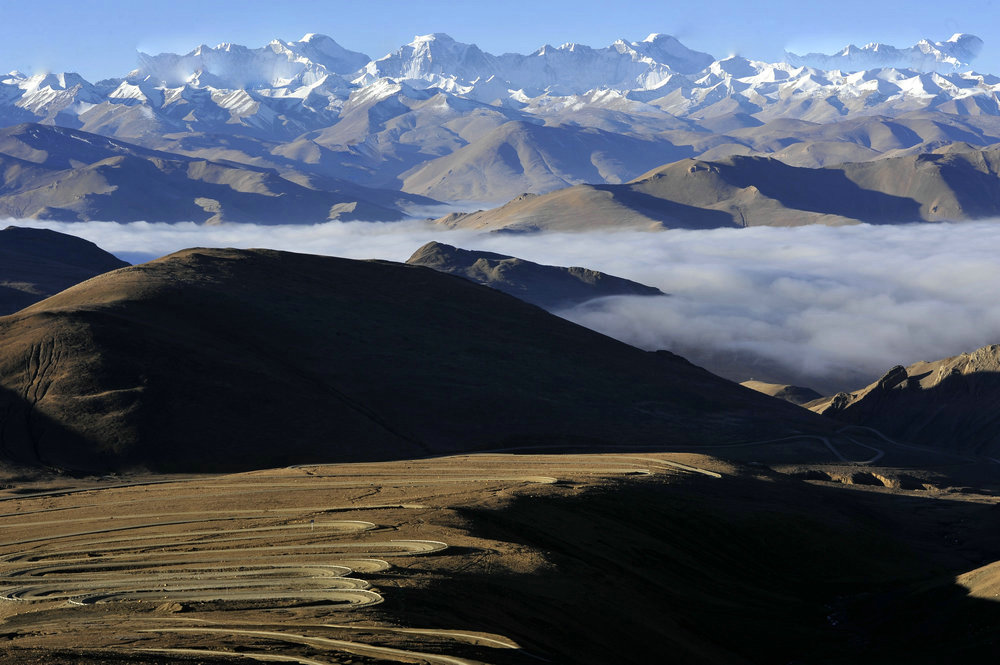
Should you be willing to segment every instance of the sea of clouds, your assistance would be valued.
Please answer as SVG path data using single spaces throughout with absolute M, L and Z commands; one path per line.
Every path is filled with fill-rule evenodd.
M 83 237 L 134 263 L 189 247 L 260 247 L 356 258 L 375 258 L 402 261 L 425 242 L 435 240 L 462 247 L 503 253 L 546 264 L 585 266 L 655 286 L 672 295 L 658 298 L 617 297 L 598 300 L 557 313 L 568 319 L 645 349 L 668 349 L 733 380 L 755 379 L 808 386 L 825 393 L 862 387 L 894 365 L 947 357 L 1000 341 L 1000 220 L 915 225 L 724 229 L 699 231 L 504 234 L 441 230 L 423 222 L 385 223 L 334 223 L 306 226 L 78 223 L 23 221 L 10 223 L 47 228 Z

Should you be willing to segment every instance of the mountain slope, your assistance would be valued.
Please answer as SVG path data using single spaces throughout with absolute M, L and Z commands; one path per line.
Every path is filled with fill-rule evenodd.
M 944 151 L 813 169 L 790 166 L 772 158 L 736 156 L 714 162 L 690 159 L 668 164 L 624 185 L 578 186 L 540 196 L 523 196 L 497 209 L 442 217 L 438 223 L 448 227 L 514 230 L 583 230 L 599 228 L 711 228 L 737 226 L 865 223 L 895 223 L 969 219 L 1000 215 L 1000 147 L 984 150 Z
M 935 42 L 925 39 L 910 48 L 902 49 L 879 43 L 870 43 L 860 48 L 852 44 L 833 55 L 814 53 L 802 55 L 786 52 L 786 62 L 796 66 L 805 66 L 828 70 L 857 71 L 889 67 L 915 69 L 919 71 L 953 71 L 969 67 L 983 46 L 983 40 L 973 35 L 957 33 L 944 42 Z
M 569 43 L 556 47 L 546 45 L 527 55 L 508 53 L 498 56 L 484 52 L 475 45 L 458 42 L 445 33 L 416 36 L 414 41 L 379 59 L 368 63 L 355 83 L 366 85 L 381 79 L 420 81 L 438 88 L 461 93 L 483 101 L 506 97 L 514 90 L 532 96 L 548 92 L 558 94 L 581 94 L 596 88 L 628 89 L 657 87 L 676 74 L 694 74 L 713 62 L 710 55 L 689 49 L 669 35 L 652 34 L 639 43 L 618 40 L 608 47 L 597 49 L 585 45 Z
M 570 323 L 495 290 L 422 267 L 255 250 L 191 250 L 96 277 L 0 321 L 0 431 L 4 457 L 18 462 L 90 469 L 124 468 L 133 465 L 176 470 L 258 468 L 299 462 L 399 458 L 515 446 L 575 446 L 589 448 L 682 445 L 776 437 L 791 430 L 820 431 L 828 424 L 818 416 L 720 379 L 669 353 L 646 353 Z
M 730 142 L 712 146 L 702 152 L 700 158 L 711 162 L 735 154 L 746 154 L 773 157 L 793 166 L 817 167 L 932 152 L 951 145 L 964 144 L 980 149 L 1000 143 L 1000 117 L 915 112 L 896 117 L 870 116 L 850 117 L 831 122 L 809 122 L 780 117 L 766 123 L 726 130 L 725 136 Z
M 636 295 L 647 296 L 664 295 L 659 289 L 597 271 L 576 267 L 559 267 L 539 264 L 513 257 L 489 252 L 465 250 L 437 242 L 430 242 L 416 250 L 405 263 L 412 265 L 419 265 L 472 280 L 549 310 L 572 306 L 596 298 L 617 295 Z
M 404 216 L 398 205 L 407 199 L 428 203 L 428 199 L 373 190 L 350 183 L 299 178 L 304 184 L 282 177 L 272 169 L 192 158 L 148 149 L 81 131 L 35 124 L 24 124 L 0 130 L 0 214 L 14 217 L 76 221 L 95 220 L 168 222 L 185 221 L 208 222 L 311 223 L 340 219 L 396 220 Z
M 138 53 L 140 67 L 129 74 L 129 80 L 172 87 L 181 86 L 194 79 L 208 77 L 217 88 L 288 87 L 291 83 L 312 84 L 331 74 L 352 75 L 371 61 L 367 55 L 345 49 L 328 36 L 310 33 L 298 41 L 273 40 L 266 46 L 255 49 L 229 43 L 221 44 L 214 48 L 204 44 L 184 55 L 165 53 L 157 55 Z
M 9 314 L 99 274 L 130 265 L 90 242 L 73 236 L 48 230 L 10 226 L 0 232 L 0 316 Z
M 967 353 L 933 362 L 919 362 L 908 367 L 896 366 L 874 383 L 855 392 L 843 393 L 809 402 L 807 408 L 846 423 L 876 428 L 889 437 L 935 447 L 947 447 L 960 452 L 1000 456 L 1000 414 L 995 407 L 1000 396 L 1000 346 L 992 345 Z
M 753 380 L 747 380 L 739 384 L 757 391 L 792 403 L 801 405 L 822 398 L 820 394 L 810 388 L 784 384 L 777 384 L 769 383 Z
M 441 200 L 504 201 L 524 192 L 542 193 L 579 183 L 624 182 L 664 162 L 689 155 L 689 151 L 658 140 L 646 140 L 589 128 L 543 126 L 525 122 L 509 122 L 478 140 L 447 155 L 425 163 L 405 176 L 402 187 L 405 191 Z
M 515 120 L 531 120 L 530 116 L 516 109 L 494 106 L 433 89 L 417 89 L 404 82 L 396 83 L 383 79 L 369 86 L 354 91 L 340 109 L 337 120 L 274 148 L 272 152 L 293 161 L 306 161 L 307 167 L 324 173 L 380 186 L 399 188 L 403 174 L 428 161 L 450 153 L 487 134 L 502 124 Z

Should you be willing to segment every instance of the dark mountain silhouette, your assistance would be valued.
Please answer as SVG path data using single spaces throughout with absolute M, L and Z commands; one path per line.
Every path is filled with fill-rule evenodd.
M 793 431 L 825 431 L 826 419 L 719 378 L 668 352 L 644 352 L 563 320 L 495 290 L 423 267 L 256 250 L 191 249 L 145 264 L 103 274 L 0 321 L 0 408 L 3 451 L 14 461 L 80 469 L 126 468 L 135 464 L 161 470 L 250 469 L 298 462 L 400 458 L 509 447 L 573 447 L 591 450 L 622 446 L 700 445 L 774 437 Z
M 9 314 L 101 273 L 130 265 L 90 242 L 77 237 L 48 230 L 10 226 L 0 232 L 0 315 Z

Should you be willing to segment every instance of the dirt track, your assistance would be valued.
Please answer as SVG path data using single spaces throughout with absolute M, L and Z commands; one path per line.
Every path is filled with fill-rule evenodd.
M 500 650 L 531 661 L 507 636 L 458 631 L 434 624 L 382 625 L 370 609 L 395 595 L 394 589 L 418 583 L 424 566 L 462 569 L 510 548 L 511 544 L 483 541 L 464 532 L 450 507 L 495 502 L 542 487 L 573 488 L 620 478 L 683 474 L 720 475 L 685 463 L 687 456 L 654 457 L 602 456 L 517 456 L 496 454 L 399 463 L 307 466 L 242 474 L 195 477 L 165 483 L 162 478 L 128 482 L 82 483 L 0 498 L 7 509 L 0 517 L 0 612 L 11 624 L 32 626 L 34 631 L 17 640 L 18 647 L 63 647 L 100 653 L 102 658 L 136 658 L 143 654 L 225 662 L 237 655 L 265 662 L 336 663 L 346 656 L 394 662 L 429 662 L 451 665 L 482 660 L 452 654 L 454 649 L 477 656 Z M 546 564 L 537 554 L 521 554 L 507 564 L 528 569 Z
M 851 589 L 867 594 L 866 574 L 882 584 L 897 573 L 903 585 L 945 565 L 963 574 L 993 561 L 995 532 L 972 538 L 969 552 L 952 553 L 955 524 L 987 525 L 997 497 L 946 485 L 941 471 L 922 476 L 914 491 L 889 487 L 898 470 L 841 464 L 816 439 L 734 446 L 744 462 L 678 453 L 525 455 L 487 454 L 387 463 L 302 466 L 231 475 L 75 480 L 57 477 L 0 491 L 0 663 L 94 665 L 281 662 L 303 665 L 391 662 L 461 665 L 466 663 L 645 662 L 666 649 L 681 662 L 745 663 L 732 644 L 757 645 L 739 632 L 760 633 L 793 621 L 821 620 L 820 628 L 806 628 L 800 645 L 783 646 L 762 662 L 785 662 L 836 636 L 827 635 L 826 606 Z M 919 530 L 914 552 L 943 548 L 936 559 L 883 567 L 884 537 L 904 522 Z M 755 460 L 762 450 L 777 456 L 823 455 L 810 473 L 796 465 L 777 471 Z M 993 596 L 993 568 L 984 568 L 967 582 L 978 597 Z M 964 595 L 956 601 L 964 627 L 969 616 L 992 622 L 992 610 L 965 604 Z M 823 589 L 847 560 L 857 571 Z M 847 485 L 877 474 L 885 484 Z M 858 443 L 858 459 L 870 457 L 871 447 Z

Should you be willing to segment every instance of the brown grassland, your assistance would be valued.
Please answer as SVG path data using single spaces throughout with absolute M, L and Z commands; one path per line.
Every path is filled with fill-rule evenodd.
M 669 453 L 529 455 L 481 454 L 412 461 L 302 466 L 224 475 L 77 477 L 9 471 L 0 499 L 0 614 L 0 662 L 37 664 L 212 663 L 493 663 L 986 662 L 997 646 L 999 573 L 989 566 L 1000 557 L 998 486 L 981 465 L 930 454 L 917 467 L 861 467 L 826 458 L 817 441 L 720 449 L 717 456 Z M 808 466 L 756 461 L 805 454 L 817 462 Z

